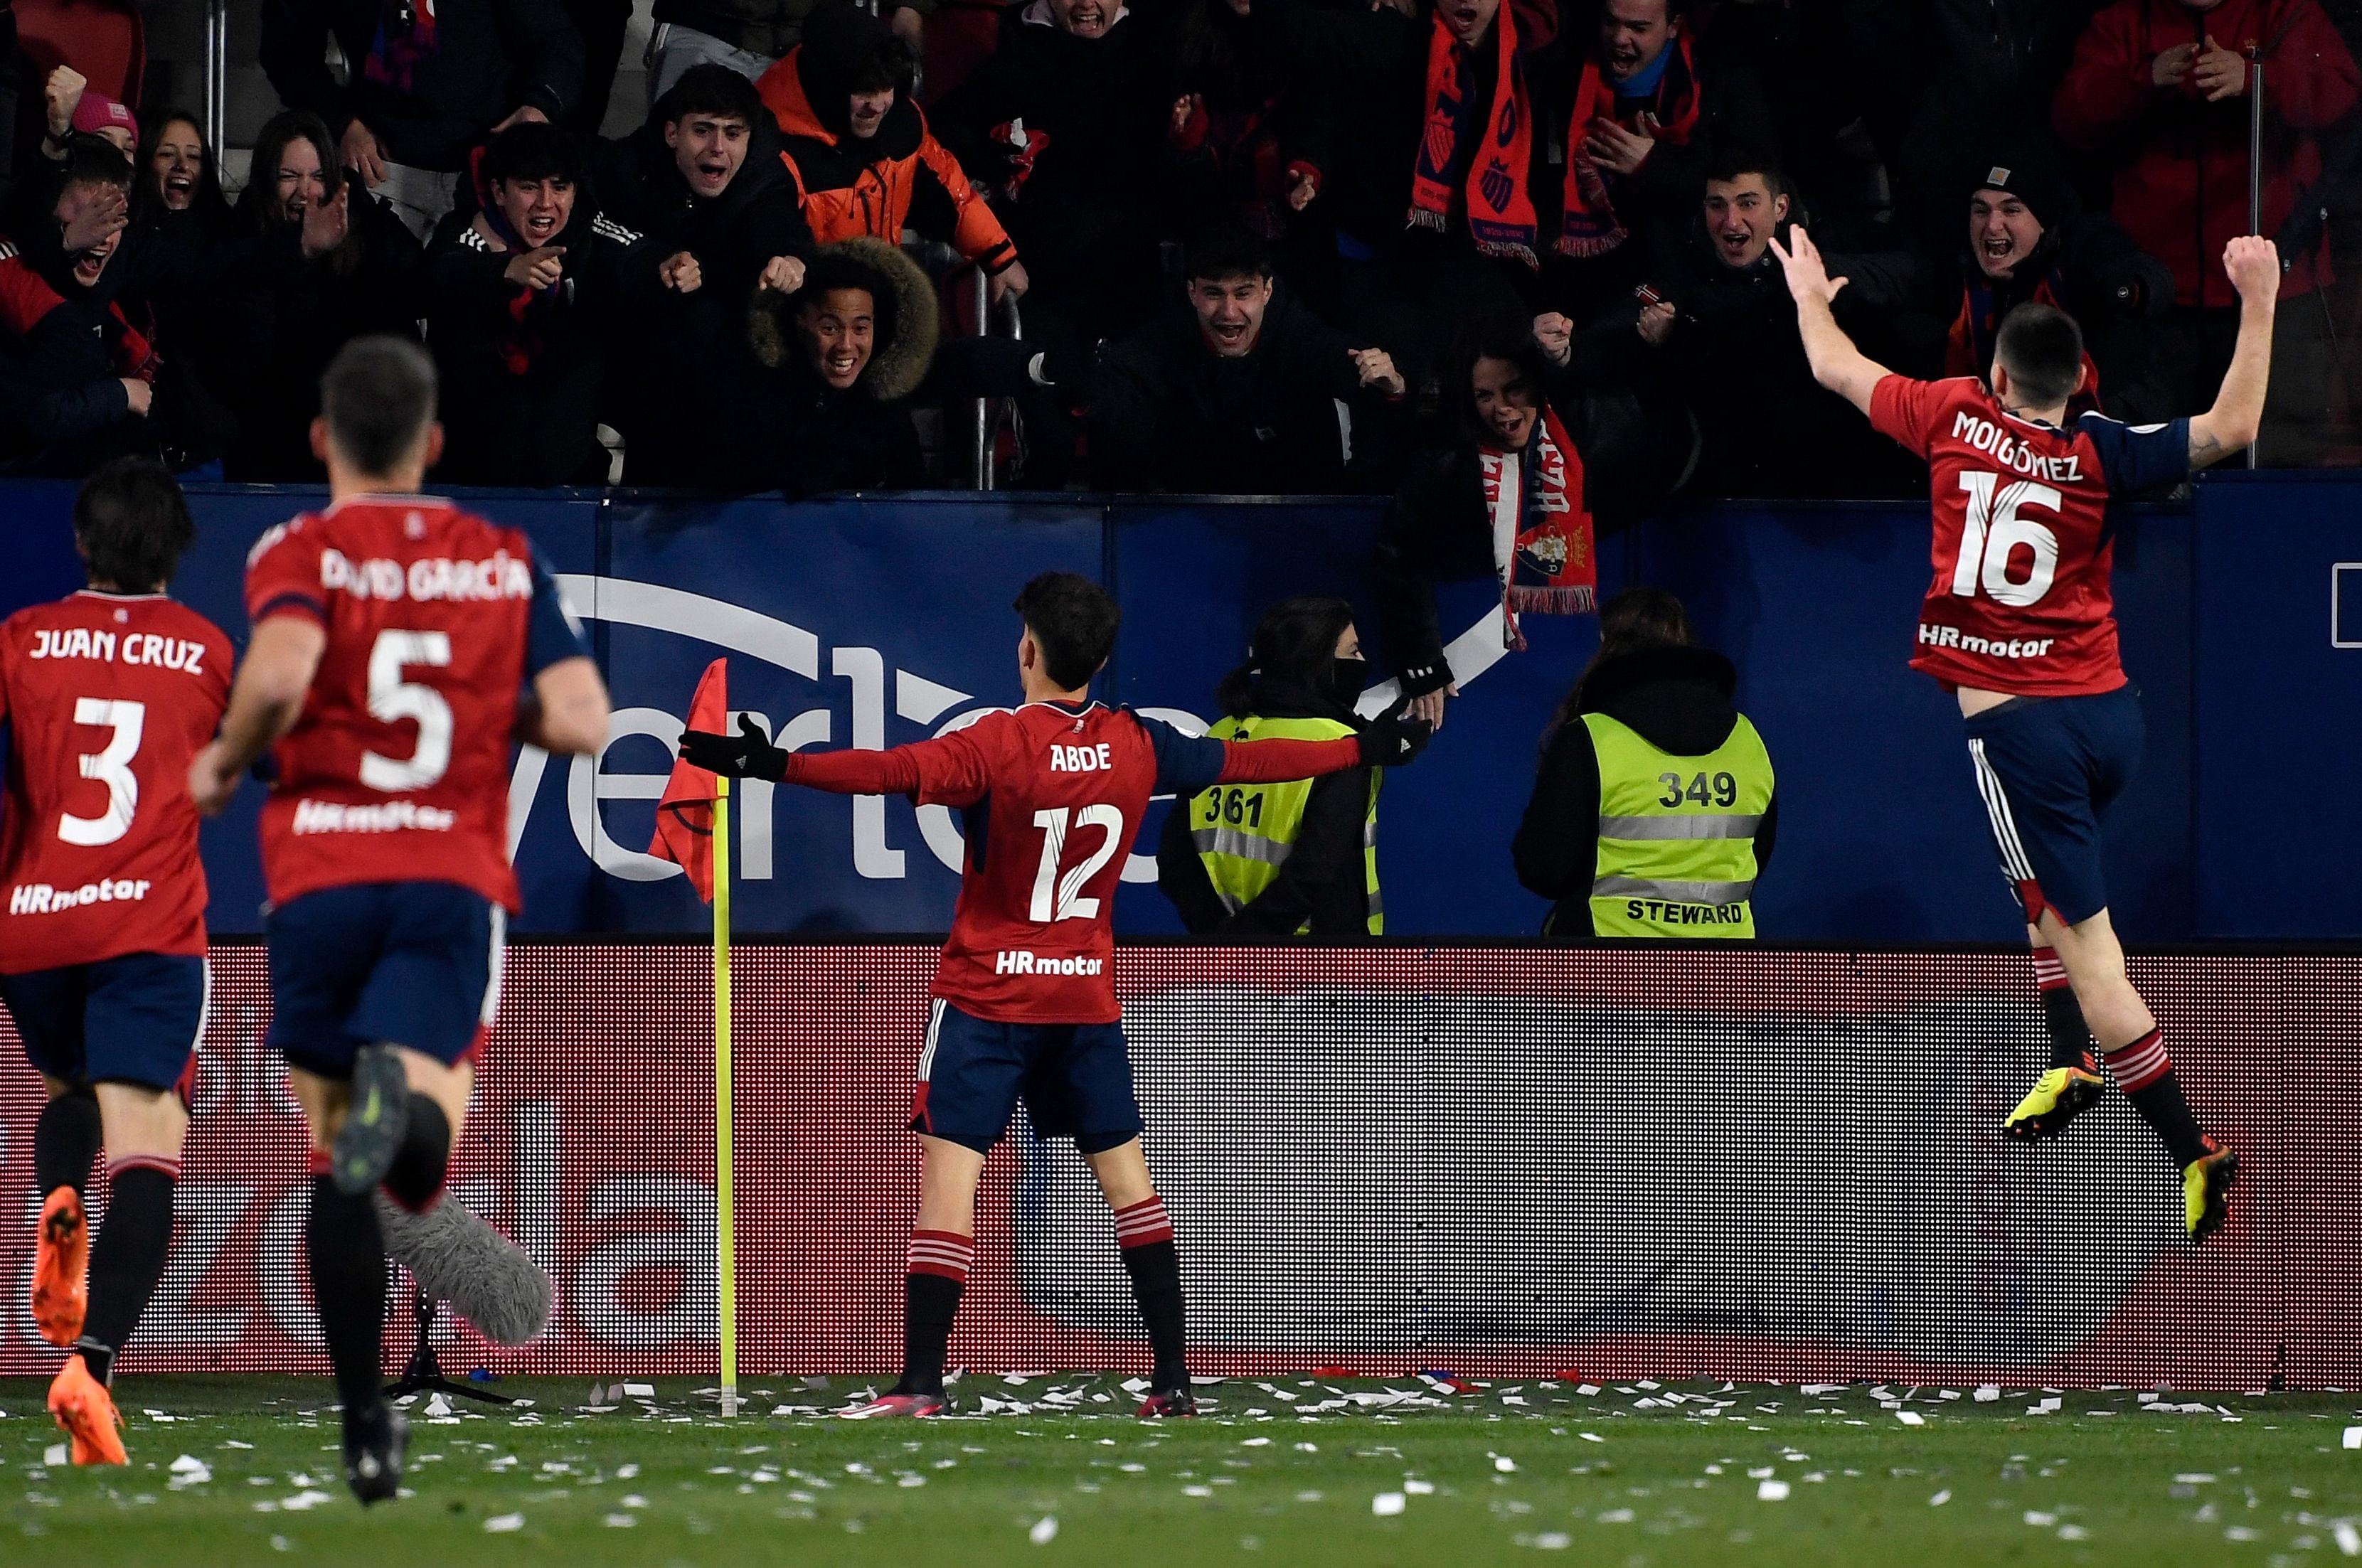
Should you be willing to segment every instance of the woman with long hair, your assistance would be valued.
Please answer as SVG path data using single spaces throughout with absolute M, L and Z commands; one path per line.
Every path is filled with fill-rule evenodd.
M 1219 786 L 1173 805 L 1158 845 L 1159 883 L 1192 934 L 1345 936 L 1381 933 L 1384 919 L 1375 870 L 1376 771 L 1366 767 L 1313 780 L 1254 786 Z M 1224 714 L 1207 733 L 1220 739 L 1331 739 L 1356 733 L 1353 706 L 1369 675 L 1350 604 L 1339 599 L 1305 597 L 1274 604 L 1257 624 L 1246 659 L 1225 677 L 1215 692 Z
M 169 108 L 149 118 L 135 158 L 135 180 L 130 204 L 133 222 L 149 222 L 168 229 L 186 225 L 208 238 L 226 237 L 235 225 L 234 212 L 219 181 L 214 149 L 205 142 L 198 117 L 185 109 Z
M 1554 902 L 1542 929 L 1547 935 L 1750 937 L 1753 933 L 1751 890 L 1771 856 L 1778 823 L 1771 760 L 1750 722 L 1732 705 L 1737 673 L 1727 657 L 1696 645 L 1681 600 L 1661 589 L 1631 588 L 1612 596 L 1601 612 L 1601 645 L 1563 700 L 1543 738 L 1540 774 L 1511 849 L 1520 884 Z
M 1574 385 L 1547 361 L 1529 319 L 1507 316 L 1481 318 L 1459 337 L 1444 375 L 1444 425 L 1438 440 L 1408 462 L 1379 534 L 1374 569 L 1385 653 L 1417 716 L 1440 728 L 1447 697 L 1457 695 L 1445 657 L 1434 590 L 1438 580 L 1494 578 L 1500 589 L 1505 644 L 1522 650 L 1521 617 L 1534 613 L 1583 614 L 1595 608 L 1596 551 Z
M 257 135 L 248 181 L 235 209 L 247 233 L 266 236 L 304 225 L 306 214 L 325 205 L 342 210 L 342 237 L 333 248 L 285 272 L 258 272 L 229 304 L 242 347 L 238 375 L 222 385 L 237 414 L 237 438 L 226 458 L 228 478 L 246 483 L 315 480 L 323 471 L 309 447 L 308 426 L 318 412 L 318 381 L 336 353 L 353 337 L 383 333 L 416 339 L 418 320 L 425 314 L 422 247 L 391 209 L 346 177 L 326 124 L 308 111 L 286 111 L 267 121 Z

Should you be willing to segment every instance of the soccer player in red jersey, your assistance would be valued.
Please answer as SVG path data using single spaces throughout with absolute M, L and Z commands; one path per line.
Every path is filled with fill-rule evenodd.
M 203 812 L 220 811 L 248 767 L 270 752 L 275 775 L 260 824 L 274 1015 L 269 1033 L 311 1128 L 315 1170 L 305 1236 L 309 1273 L 342 1403 L 346 1476 L 364 1504 L 396 1494 L 407 1425 L 380 1397 L 385 1254 L 370 1189 L 419 1211 L 436 1202 L 471 1093 L 474 1054 L 497 1009 L 504 919 L 520 902 L 506 847 L 512 740 L 562 753 L 590 753 L 607 737 L 607 694 L 551 580 L 524 536 L 417 492 L 442 444 L 432 363 L 415 345 L 382 337 L 355 340 L 330 365 L 311 442 L 329 471 L 331 504 L 265 533 L 249 556 L 246 589 L 252 635 L 218 738 L 191 764 L 189 791 Z
M 35 1126 L 36 1188 L 45 1196 L 37 1244 L 31 1314 L 44 1339 L 72 1350 L 48 1397 L 76 1464 L 127 1463 L 109 1391 L 113 1366 L 166 1265 L 193 1058 L 207 1004 L 205 883 L 185 769 L 214 731 L 228 695 L 232 654 L 226 636 L 201 615 L 166 597 L 165 587 L 194 531 L 179 487 L 159 463 L 127 457 L 101 467 L 77 496 L 73 527 L 90 586 L 64 600 L 25 609 L 0 624 L 0 718 L 12 731 L 0 833 L 0 991 L 50 1098 Z M 104 1228 L 89 1239 L 83 1194 L 102 1141 L 108 1157 L 109 1198 Z
M 1797 227 L 1782 258 L 1816 379 L 1861 409 L 1881 431 L 1929 461 L 1934 517 L 1933 578 L 1920 614 L 1915 665 L 1958 696 L 1976 778 L 2009 880 L 2023 903 L 2052 1035 L 2052 1065 L 2007 1120 L 2005 1132 L 2025 1142 L 2054 1136 L 2104 1091 L 2085 1041 L 2096 1041 L 2115 1081 L 2182 1170 L 2186 1231 L 2194 1242 L 2220 1229 L 2238 1163 L 2233 1151 L 2200 1128 L 2173 1071 L 2155 1018 L 2131 984 L 2106 906 L 2098 820 L 2136 770 L 2144 736 L 2137 697 L 2120 664 L 2111 591 L 2111 497 L 2172 482 L 2253 442 L 2263 413 L 2280 267 L 2272 243 L 2252 236 L 2231 240 L 2223 261 L 2242 303 L 2236 346 L 2213 406 L 2202 415 L 2134 427 L 2091 412 L 2070 423 L 2066 406 L 2083 381 L 2081 337 L 2072 318 L 2047 304 L 2021 304 L 2002 324 L 1990 385 L 1968 378 L 1922 383 L 1893 374 L 1862 356 L 1834 321 L 1829 304 L 1845 282 L 1830 278 L 1808 234 Z
M 1141 1416 L 1188 1416 L 1196 1410 L 1185 1355 L 1184 1304 L 1173 1228 L 1149 1175 L 1112 977 L 1112 907 L 1125 860 L 1153 794 L 1193 795 L 1217 783 L 1280 781 L 1412 760 L 1430 734 L 1426 723 L 1392 715 L 1340 740 L 1233 742 L 1187 737 L 1164 723 L 1091 701 L 1087 689 L 1113 648 L 1120 612 L 1102 588 L 1074 573 L 1048 573 L 1029 581 L 1015 603 L 1024 627 L 1016 651 L 1024 704 L 937 738 L 890 750 L 792 754 L 774 747 L 745 719 L 738 736 L 689 732 L 680 755 L 697 767 L 851 794 L 902 794 L 964 811 L 966 856 L 954 921 L 936 972 L 911 1125 L 922 1138 L 922 1193 L 907 1264 L 905 1371 L 890 1394 L 842 1413 L 855 1418 L 933 1415 L 943 1409 L 944 1350 L 973 1253 L 974 1196 L 984 1162 L 1021 1098 L 1037 1134 L 1073 1138 L 1113 1210 L 1121 1256 L 1151 1341 L 1153 1375 Z

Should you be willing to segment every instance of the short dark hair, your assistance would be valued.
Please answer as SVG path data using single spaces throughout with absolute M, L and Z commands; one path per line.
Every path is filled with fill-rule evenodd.
M 1113 599 L 1098 584 L 1076 573 L 1054 571 L 1039 574 L 1026 583 L 1013 604 L 1043 655 L 1045 674 L 1064 690 L 1086 688 L 1112 652 L 1121 614 Z
M 909 49 L 900 39 L 889 36 L 853 61 L 845 83 L 849 94 L 867 94 L 889 91 L 906 93 L 911 84 L 913 61 Z
M 580 144 L 569 131 L 546 122 L 522 121 L 495 135 L 487 146 L 481 170 L 486 182 L 558 180 L 579 184 L 583 162 Z
M 1215 281 L 1242 278 L 1269 279 L 1275 273 L 1269 244 L 1242 223 L 1222 223 L 1201 231 L 1189 243 L 1187 258 L 1187 279 Z
M 80 137 L 72 141 L 61 188 L 108 185 L 128 192 L 133 182 L 133 168 L 128 159 L 113 144 L 96 137 Z
M 728 66 L 711 63 L 690 67 L 668 89 L 656 105 L 656 116 L 662 125 L 673 125 L 693 115 L 741 118 L 752 129 L 767 112 L 751 81 Z
M 1717 149 L 1707 160 L 1704 178 L 1705 182 L 1733 182 L 1750 173 L 1760 176 L 1769 194 L 1774 198 L 1792 194 L 1788 181 L 1776 158 L 1764 150 L 1741 145 Z
M 105 462 L 83 482 L 72 511 L 75 539 L 85 559 L 89 580 L 135 593 L 158 589 L 170 580 L 179 560 L 194 542 L 194 526 L 179 485 L 162 463 L 148 457 L 126 456 Z
M 2013 309 L 2002 323 L 1995 344 L 1994 361 L 2006 368 L 2014 390 L 2032 405 L 2047 408 L 2064 404 L 2076 390 L 2085 352 L 2082 336 L 2075 320 L 2065 312 L 2047 304 L 2029 301 Z
M 344 458 L 369 476 L 388 475 L 416 445 L 436 411 L 436 377 L 433 362 L 416 343 L 389 336 L 369 336 L 351 340 L 335 357 L 321 382 L 322 408 L 332 444 Z

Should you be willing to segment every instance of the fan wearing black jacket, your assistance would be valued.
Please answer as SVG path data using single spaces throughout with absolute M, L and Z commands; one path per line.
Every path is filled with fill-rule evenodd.
M 601 220 L 583 189 L 580 150 L 571 133 L 551 125 L 526 121 L 496 135 L 474 163 L 477 211 L 445 215 L 427 251 L 428 339 L 437 365 L 447 443 L 436 477 L 446 483 L 542 487 L 602 482 L 608 464 L 595 435 L 603 341 L 622 270 L 637 252 L 624 230 Z
M 1603 609 L 1601 647 L 1562 704 L 1545 738 L 1540 767 L 1528 807 L 1512 843 L 1513 862 L 1521 886 L 1555 902 L 1542 927 L 1549 936 L 1594 935 L 1591 900 L 1597 870 L 1602 792 L 1598 757 L 1583 713 L 1598 712 L 1617 720 L 1660 751 L 1682 756 L 1704 756 L 1728 742 L 1740 716 L 1732 701 L 1737 673 L 1727 657 L 1693 644 L 1687 617 L 1678 599 L 1661 591 L 1634 588 L 1612 597 Z M 1753 835 L 1758 884 L 1772 855 L 1778 823 L 1778 797 L 1774 793 Z
M 642 247 L 622 282 L 629 306 L 620 318 L 608 371 L 613 420 L 627 439 L 626 479 L 630 483 L 753 490 L 771 484 L 746 415 L 744 391 L 757 370 L 747 345 L 747 304 L 757 287 L 787 294 L 800 288 L 815 244 L 779 154 L 778 128 L 749 82 L 725 66 L 701 64 L 682 73 L 640 131 L 599 144 L 590 169 L 602 218 L 619 228 L 619 238 Z

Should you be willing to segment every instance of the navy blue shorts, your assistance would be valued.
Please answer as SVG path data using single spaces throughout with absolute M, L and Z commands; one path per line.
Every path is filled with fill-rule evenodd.
M 2079 924 L 2107 908 L 2099 819 L 2136 772 L 2146 738 L 2137 690 L 2128 684 L 2114 692 L 2079 697 L 2013 700 L 1966 720 L 1969 748 L 2007 878 L 2017 891 L 2030 924 L 2048 907 L 2066 926 Z
M 73 1085 L 122 1082 L 186 1094 L 206 1012 L 209 980 L 205 960 L 198 956 L 137 953 L 98 962 L 0 977 L 0 992 L 24 1042 L 28 1059 L 39 1072 Z
M 495 1017 L 503 955 L 504 911 L 473 890 L 449 882 L 401 882 L 353 885 L 309 893 L 269 911 L 266 922 L 274 1014 L 266 1042 L 293 1066 L 329 1079 L 348 1079 L 355 1054 L 364 1045 L 390 1042 L 453 1065 L 472 1053 Z
M 911 1130 L 987 1153 L 1000 1140 L 1021 1099 L 1037 1136 L 1071 1137 L 1086 1155 L 1119 1147 L 1143 1131 L 1120 1023 L 1045 1025 L 982 1021 L 939 999 L 932 1009 L 914 1097 Z

